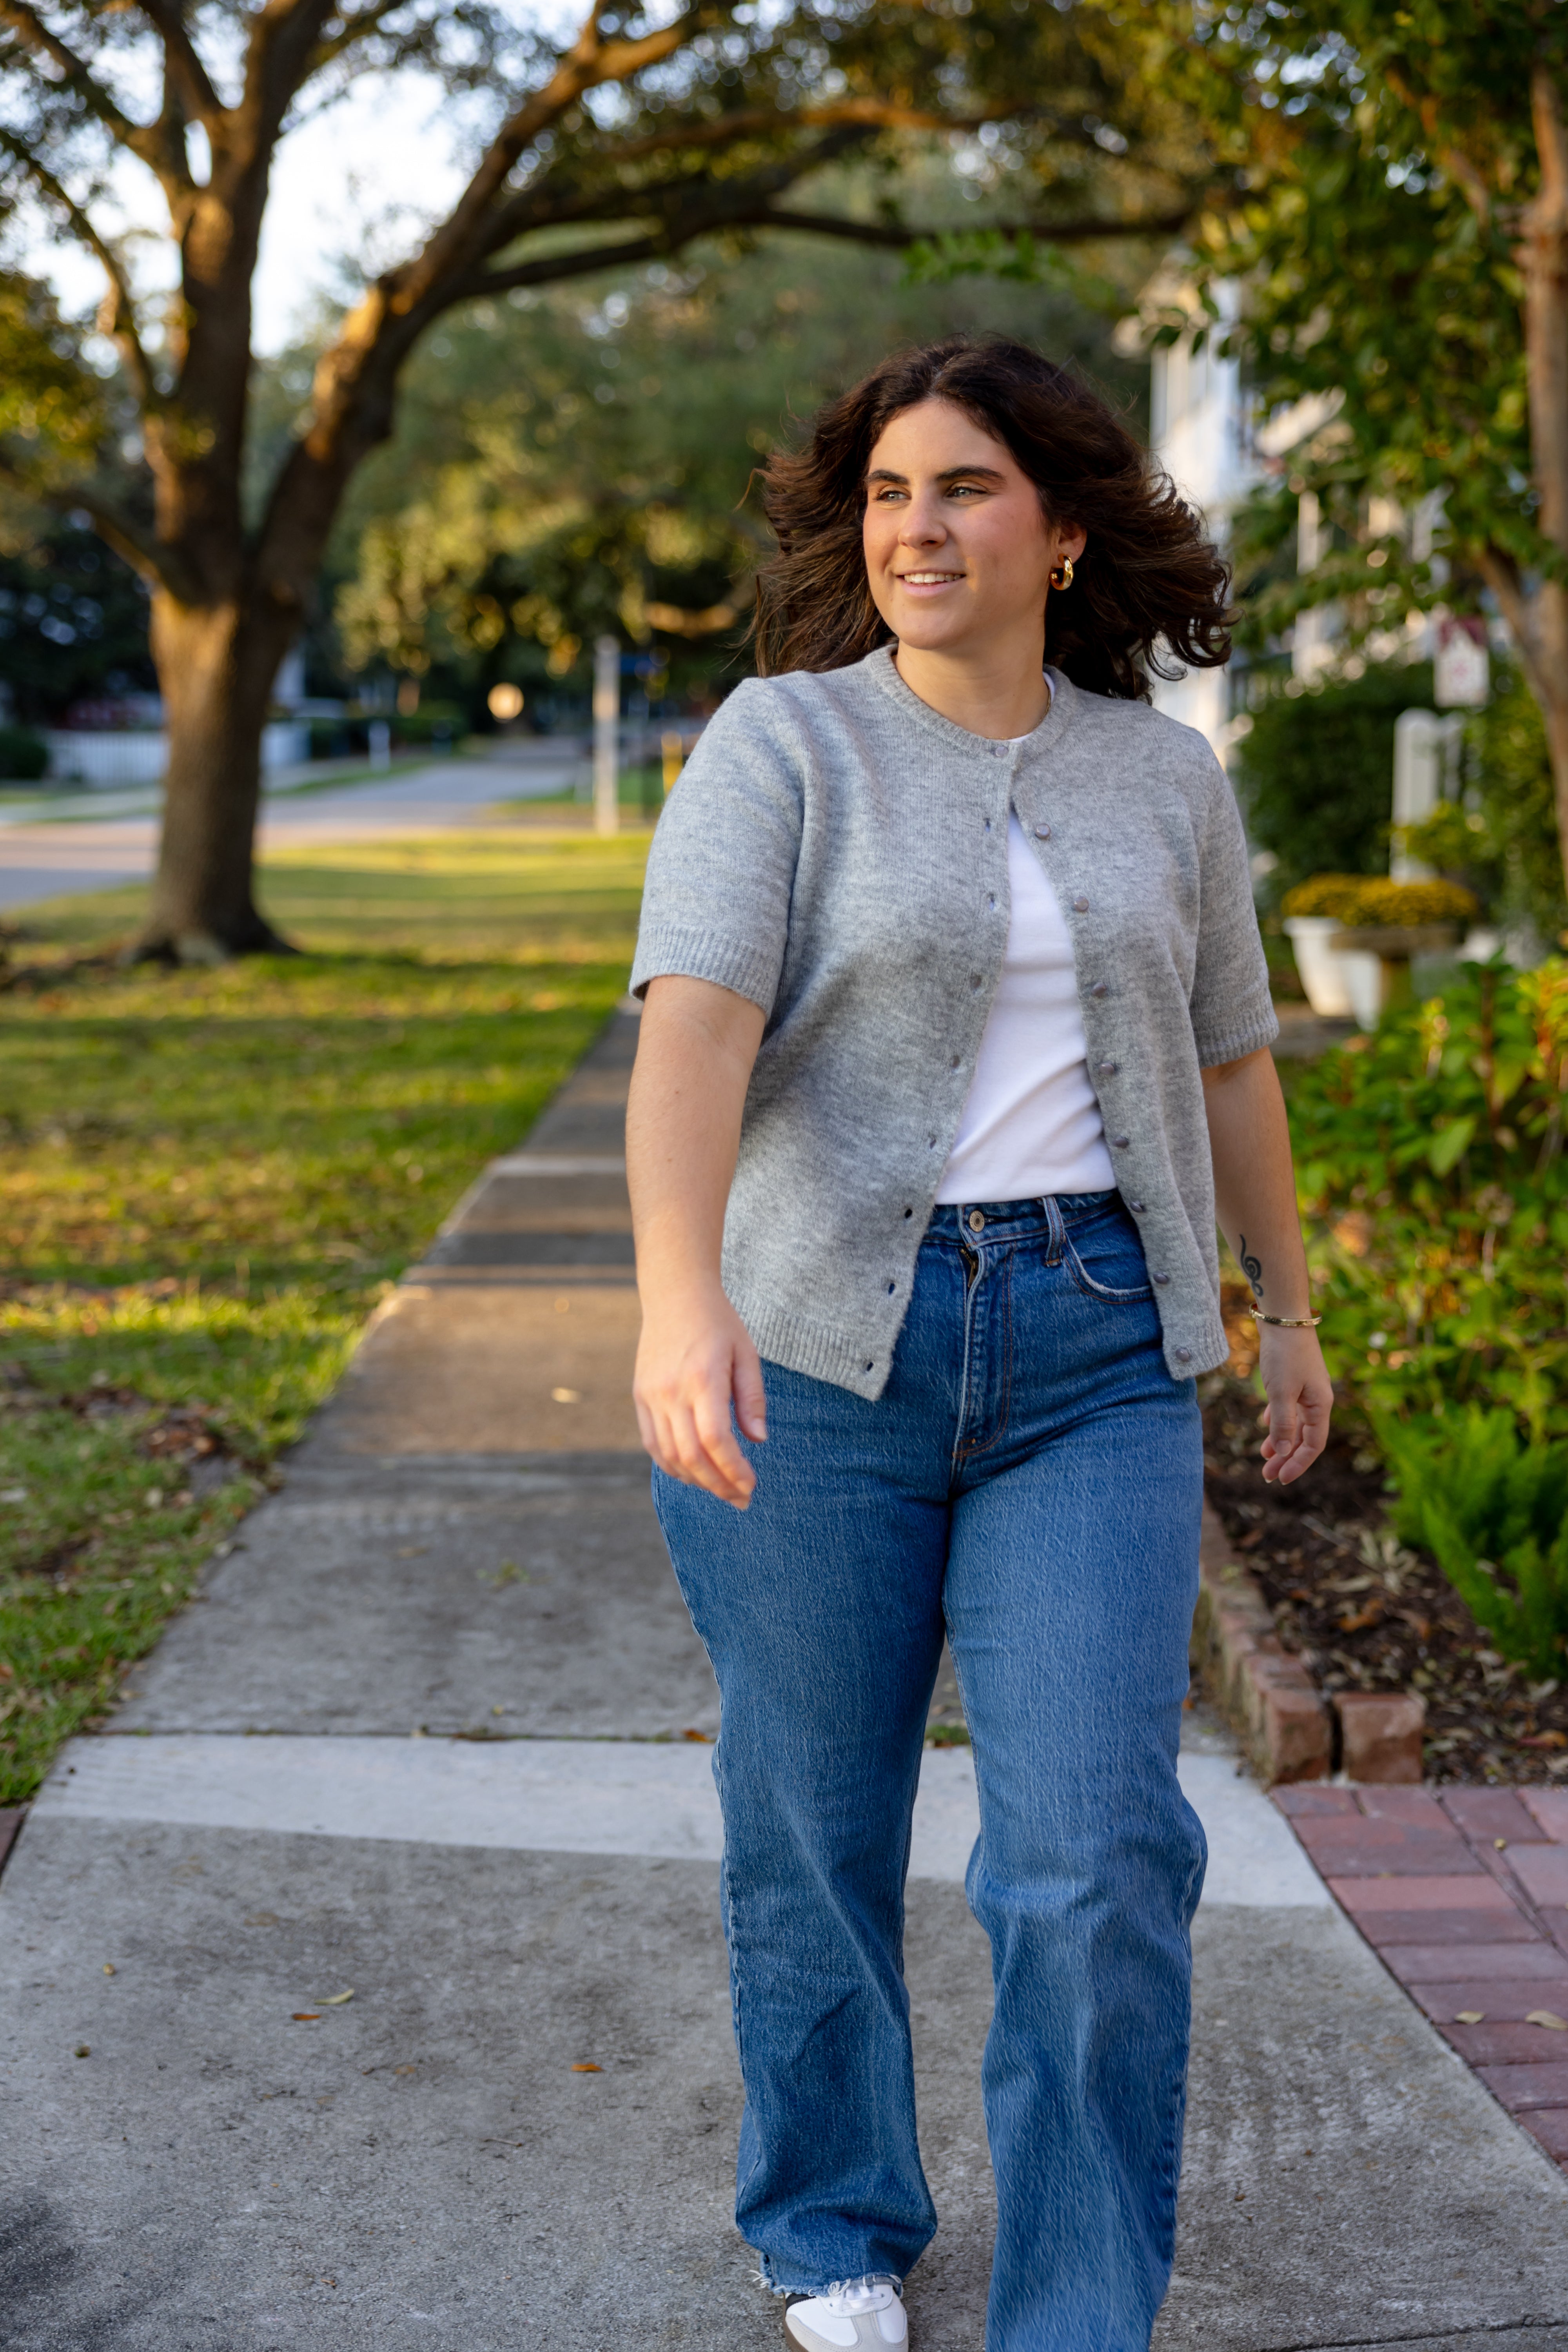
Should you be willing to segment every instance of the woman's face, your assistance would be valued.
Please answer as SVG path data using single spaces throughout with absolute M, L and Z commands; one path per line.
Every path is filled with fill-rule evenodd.
M 889 422 L 870 453 L 862 541 L 869 584 L 876 608 L 901 645 L 921 651 L 955 655 L 998 649 L 1000 640 L 1042 629 L 1049 572 L 1066 554 L 1076 561 L 1086 541 L 1082 529 L 1047 524 L 1035 487 L 1008 451 L 959 407 L 935 397 L 901 412 Z

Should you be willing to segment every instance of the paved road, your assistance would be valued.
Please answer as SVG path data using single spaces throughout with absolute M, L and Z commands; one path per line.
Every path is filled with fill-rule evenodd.
M 518 745 L 515 755 L 439 760 L 414 771 L 306 792 L 276 788 L 267 795 L 258 833 L 261 851 L 447 830 L 486 822 L 486 813 L 499 801 L 552 794 L 571 783 L 580 764 L 574 747 Z M 79 799 L 70 816 L 0 823 L 0 910 L 14 910 L 59 896 L 143 879 L 155 866 L 159 818 L 148 808 L 97 815 Z
M 274 1496 L 142 1671 L 111 1735 L 71 1743 L 26 1825 L 0 1887 L 0 2345 L 31 2352 L 613 2352 L 629 2344 L 693 2352 L 763 2352 L 779 2325 L 729 2220 L 739 2093 L 717 1907 L 719 1824 L 709 1769 L 717 1696 L 663 1559 L 625 1391 L 635 1329 L 620 1119 L 636 1023 L 622 1015 L 526 1144 L 489 1171 L 380 1319 Z M 1283 1820 L 1195 1716 L 1183 1773 L 1215 1855 L 1196 1928 L 1196 2026 L 1179 2260 L 1158 2352 L 1286 2352 L 1364 2345 L 1562 2352 L 1568 2335 L 1568 2187 L 1444 2043 L 1334 1906 Z M 960 1885 L 976 1815 L 966 1751 L 929 1749 L 917 1820 L 908 1946 L 925 2153 L 942 2226 L 909 2289 L 916 2352 L 980 2352 L 993 2208 L 977 2080 L 989 2004 L 987 1956 Z

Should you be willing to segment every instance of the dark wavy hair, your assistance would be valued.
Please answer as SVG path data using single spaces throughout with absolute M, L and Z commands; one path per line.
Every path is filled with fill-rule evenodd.
M 773 455 L 763 470 L 763 503 L 779 551 L 758 572 L 753 632 L 761 673 L 844 667 L 892 637 L 871 598 L 861 543 L 867 474 L 873 445 L 894 415 L 933 397 L 952 402 L 1004 446 L 1036 486 L 1048 523 L 1082 526 L 1089 537 L 1070 589 L 1047 597 L 1046 658 L 1081 688 L 1109 697 L 1148 699 L 1151 676 L 1181 676 L 1181 666 L 1218 667 L 1230 654 L 1229 570 L 1193 509 L 1100 394 L 1020 341 L 958 336 L 889 357 L 858 384 L 821 407 L 802 448 Z

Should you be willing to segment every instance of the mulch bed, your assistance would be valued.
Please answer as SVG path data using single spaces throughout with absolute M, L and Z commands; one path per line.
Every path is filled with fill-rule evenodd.
M 1283 1647 L 1300 1655 L 1322 1690 L 1418 1691 L 1426 1705 L 1426 1774 L 1432 1781 L 1568 1784 L 1568 1684 L 1542 1684 L 1501 1659 L 1429 1558 L 1402 1546 L 1387 1527 L 1384 1475 L 1379 1459 L 1352 1430 L 1336 1429 L 1324 1454 L 1305 1477 L 1286 1489 L 1262 1484 L 1258 1454 L 1260 1401 L 1250 1381 L 1222 1371 L 1203 1384 L 1207 1494 L 1236 1549 L 1271 1606 Z

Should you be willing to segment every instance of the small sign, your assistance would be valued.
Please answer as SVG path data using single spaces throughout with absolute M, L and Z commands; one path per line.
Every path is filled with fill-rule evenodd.
M 1489 659 L 1484 619 L 1475 616 L 1443 615 L 1438 621 L 1434 699 L 1438 709 L 1480 708 L 1488 701 L 1489 689 Z

